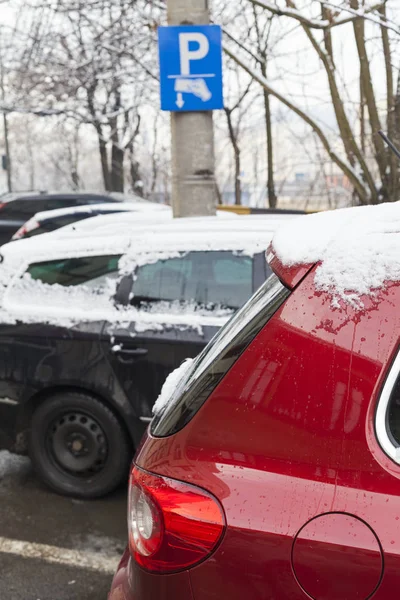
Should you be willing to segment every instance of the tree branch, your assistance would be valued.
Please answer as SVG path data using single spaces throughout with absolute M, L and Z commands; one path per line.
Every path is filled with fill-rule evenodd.
M 355 17 L 340 21 L 342 22 L 338 22 L 333 26 L 340 25 L 346 22 L 346 23 L 351 22 L 357 19 L 361 19 L 368 20 L 374 23 L 391 30 L 400 35 L 400 30 L 397 26 L 392 25 L 386 20 L 384 20 L 377 16 L 375 16 L 368 14 L 385 6 L 385 2 L 381 2 L 381 3 L 373 6 L 366 10 L 362 10 L 362 11 L 341 5 L 340 8 L 342 10 L 351 13 Z M 332 3 L 328 1 L 324 0 L 320 0 L 321 4 L 328 6 L 331 8 L 338 9 L 338 7 Z
M 376 189 L 374 179 L 369 169 L 366 161 L 356 142 L 337 83 L 333 55 L 329 51 L 331 39 L 331 34 L 330 30 L 325 32 L 325 37 L 328 42 L 326 53 L 317 41 L 313 33 L 308 26 L 302 24 L 302 28 L 319 57 L 325 69 L 327 75 L 332 102 L 341 137 L 349 163 L 354 167 L 356 158 L 362 170 L 364 177 L 368 184 L 373 201 L 377 201 Z M 293 0 L 286 0 L 289 6 L 294 10 L 296 9 Z M 331 50 L 333 53 L 333 46 Z
M 370 7 L 361 13 L 349 10 L 349 9 L 342 6 L 338 7 L 328 2 L 322 1 L 320 2 L 337 10 L 339 8 L 348 12 L 352 13 L 353 16 L 339 19 L 325 20 L 315 19 L 311 19 L 305 16 L 297 9 L 285 8 L 282 9 L 277 6 L 268 0 L 249 0 L 250 2 L 267 10 L 278 16 L 284 16 L 292 18 L 296 20 L 300 23 L 310 28 L 321 30 L 329 29 L 337 26 L 352 22 L 355 20 L 363 18 L 367 18 L 367 14 L 372 12 L 378 9 L 382 6 L 382 2 Z M 400 33 L 398 29 L 396 33 Z
M 358 20 L 353 23 L 354 33 L 357 49 L 360 65 L 360 76 L 362 80 L 363 90 L 368 110 L 369 118 L 373 134 L 372 138 L 376 159 L 379 169 L 381 180 L 384 182 L 387 164 L 387 157 L 384 144 L 377 132 L 381 130 L 381 124 L 373 85 L 369 58 L 367 53 L 365 37 L 365 22 Z M 350 0 L 355 10 L 359 7 L 358 0 Z
M 351 166 L 340 158 L 332 148 L 326 136 L 316 121 L 288 98 L 287 96 L 280 93 L 269 84 L 267 80 L 244 61 L 224 43 L 224 50 L 226 54 L 240 66 L 255 80 L 271 94 L 296 114 L 311 127 L 318 137 L 326 151 L 330 157 L 350 180 L 363 202 L 367 204 L 370 203 L 370 198 L 363 182 Z
M 223 32 L 225 36 L 229 38 L 229 39 L 253 58 L 257 63 L 261 64 L 265 61 L 261 55 L 258 55 L 254 53 L 241 42 L 231 34 L 227 31 L 227 29 L 223 27 Z

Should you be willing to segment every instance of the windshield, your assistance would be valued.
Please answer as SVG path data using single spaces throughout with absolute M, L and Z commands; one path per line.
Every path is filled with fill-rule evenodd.
M 152 425 L 152 435 L 163 437 L 174 433 L 186 425 L 199 409 L 227 372 L 268 321 L 289 295 L 290 291 L 285 288 L 274 273 L 269 278 L 252 297 L 227 323 L 214 337 L 193 363 L 191 368 L 185 372 L 183 377 L 172 391 L 171 396 L 166 403 L 166 407 L 164 411 L 156 415 Z

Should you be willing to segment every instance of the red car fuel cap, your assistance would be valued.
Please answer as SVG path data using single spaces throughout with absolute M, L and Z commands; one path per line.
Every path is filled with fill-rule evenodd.
M 297 580 L 302 589 L 310 596 L 316 600 L 365 600 L 373 594 L 379 585 L 383 571 L 383 559 L 380 544 L 376 535 L 368 525 L 358 518 L 352 515 L 344 513 L 329 513 L 317 517 L 308 522 L 298 533 L 293 544 L 292 565 Z

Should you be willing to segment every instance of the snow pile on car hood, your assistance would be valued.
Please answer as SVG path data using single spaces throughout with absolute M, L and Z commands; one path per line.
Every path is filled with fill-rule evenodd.
M 193 359 L 188 358 L 176 369 L 169 375 L 165 381 L 160 394 L 155 403 L 152 410 L 154 415 L 159 415 L 163 412 L 165 408 L 170 402 L 171 398 L 182 383 L 193 364 Z
M 275 234 L 272 244 L 273 251 L 282 264 L 289 267 L 293 266 L 320 263 L 316 270 L 315 279 L 315 289 L 331 293 L 333 306 L 339 308 L 343 302 L 351 305 L 357 309 L 362 309 L 364 305 L 361 298 L 365 295 L 372 297 L 389 282 L 400 281 L 400 202 L 370 206 L 357 207 L 325 212 L 297 218 L 285 225 Z

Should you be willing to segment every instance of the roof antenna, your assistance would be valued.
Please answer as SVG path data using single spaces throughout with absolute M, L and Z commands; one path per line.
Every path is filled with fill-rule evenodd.
M 394 144 L 389 138 L 383 131 L 379 131 L 378 133 L 381 137 L 386 143 L 398 158 L 400 159 L 400 152 Z

